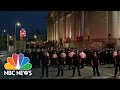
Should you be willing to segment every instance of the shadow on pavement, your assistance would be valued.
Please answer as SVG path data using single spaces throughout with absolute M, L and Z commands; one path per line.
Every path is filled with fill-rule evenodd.
M 104 67 L 107 68 L 115 68 L 112 66 L 107 66 L 109 67 Z
M 82 77 L 82 79 L 90 79 L 94 76 L 93 75 L 89 75 L 91 76 Z

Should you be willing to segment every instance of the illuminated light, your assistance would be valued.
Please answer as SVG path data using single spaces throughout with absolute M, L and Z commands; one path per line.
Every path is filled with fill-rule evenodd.
M 12 39 L 12 36 L 9 36 L 10 39 Z
M 22 28 L 20 31 L 20 37 L 25 37 L 26 36 L 26 32 L 25 29 Z
M 18 21 L 16 24 L 17 26 L 21 26 L 21 25 Z
M 34 38 L 37 38 L 36 34 L 35 36 L 34 34 Z
M 69 38 L 71 38 L 71 30 L 69 33 Z
M 6 32 L 6 30 L 3 30 L 3 32 Z

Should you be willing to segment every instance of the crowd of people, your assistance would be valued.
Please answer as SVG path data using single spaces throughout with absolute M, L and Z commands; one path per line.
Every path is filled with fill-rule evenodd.
M 97 73 L 97 76 L 100 76 L 99 69 L 99 65 L 106 64 L 114 64 L 115 68 L 115 76 L 117 75 L 118 67 L 120 72 L 120 53 L 119 49 L 117 50 L 110 48 L 94 49 L 86 48 L 82 49 L 74 48 L 62 48 L 48 49 L 50 50 L 43 48 L 45 49 L 34 49 L 28 50 L 22 51 L 24 50 L 19 51 L 17 50 L 16 54 L 23 53 L 25 57 L 29 57 L 31 63 L 34 69 L 35 68 L 40 67 L 42 71 L 41 77 L 45 76 L 44 75 L 44 71 L 46 68 L 46 77 L 50 76 L 49 75 L 49 67 L 58 68 L 58 72 L 56 76 L 59 77 L 61 72 L 61 76 L 64 76 L 64 69 L 65 65 L 68 65 L 68 70 L 73 70 L 73 73 L 71 75 L 73 78 L 75 73 L 75 69 L 77 66 L 78 76 L 81 76 L 80 69 L 83 69 L 85 65 L 88 66 L 92 66 L 93 70 L 93 75 L 94 77 Z

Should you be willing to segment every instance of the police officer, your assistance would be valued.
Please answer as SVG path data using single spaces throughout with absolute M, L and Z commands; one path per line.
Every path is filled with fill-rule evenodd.
M 70 53 L 69 52 L 68 56 L 69 68 L 67 69 L 72 69 L 69 67 L 71 67 L 73 59 L 73 55 L 75 54 L 73 48 Z
M 32 57 L 33 63 L 33 67 L 36 68 L 37 66 L 37 51 L 34 49 Z
M 84 68 L 84 64 L 86 56 L 86 55 L 83 50 L 82 50 L 79 55 L 80 55 L 81 63 L 81 68 Z
M 91 63 L 93 70 L 93 76 L 95 76 L 96 75 L 96 71 L 98 76 L 100 76 L 98 66 L 100 65 L 98 57 L 96 52 L 93 53 L 93 59 L 92 57 Z
M 64 50 L 62 50 L 62 53 L 61 51 L 60 56 L 58 60 L 57 59 L 58 69 L 57 78 L 59 75 L 61 70 L 61 77 L 63 77 L 63 74 L 64 66 L 66 63 L 66 55 Z
M 114 49 L 113 54 L 113 62 L 115 68 L 115 59 L 118 54 L 116 49 L 115 51 Z
M 40 68 L 41 66 L 42 55 L 43 53 L 41 49 L 40 49 L 38 53 L 38 64 Z
M 81 59 L 80 58 L 79 51 L 75 51 L 77 52 L 73 55 L 73 63 L 72 61 L 73 65 L 73 72 L 72 77 L 74 77 L 75 71 L 76 66 L 78 71 L 78 76 L 82 76 L 80 74 L 80 65 Z
M 114 78 L 115 77 L 116 77 L 118 70 L 119 67 L 119 73 L 120 71 L 120 51 L 118 51 L 118 55 L 114 57 L 115 70 Z
M 46 69 L 46 77 L 48 77 L 48 67 L 50 63 L 49 60 L 49 53 L 46 51 L 44 51 L 42 55 L 41 63 L 42 65 L 42 76 L 41 77 L 45 76 L 44 75 L 44 69 Z
M 52 55 L 52 59 L 53 63 L 52 61 L 53 65 L 55 65 L 56 68 L 57 66 L 57 59 L 58 57 L 56 51 L 54 50 Z

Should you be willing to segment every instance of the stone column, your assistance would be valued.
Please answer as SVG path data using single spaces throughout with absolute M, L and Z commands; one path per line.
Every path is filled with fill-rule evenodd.
M 119 24 L 118 20 L 119 22 L 118 17 L 118 11 L 112 11 L 112 37 L 114 38 L 118 38 L 118 22 Z
M 63 25 L 63 18 L 60 18 L 59 23 L 59 38 L 62 38 L 63 41 L 64 38 L 64 32 L 63 28 L 64 30 Z
M 50 30 L 51 34 L 51 40 L 53 40 L 53 36 L 54 30 L 53 32 L 54 28 L 53 22 L 51 22 L 51 32 Z
M 73 43 L 74 39 L 74 12 L 71 12 L 71 18 L 70 16 L 71 22 L 71 40 Z
M 60 35 L 60 31 L 61 33 L 60 28 L 60 19 L 58 19 L 58 41 L 59 43 Z
M 118 11 L 118 37 L 120 40 L 120 11 Z
M 76 18 L 77 22 L 77 26 L 78 36 L 80 36 L 80 26 L 81 28 L 80 24 L 80 20 L 81 22 L 80 17 L 80 13 L 81 12 L 77 11 L 77 14 Z
M 54 22 L 54 26 L 53 35 L 53 40 L 55 40 L 55 24 Z
M 91 35 L 90 30 L 90 25 L 89 21 L 90 23 L 89 15 L 89 11 L 84 11 L 84 39 L 88 40 L 88 36 L 90 40 L 91 37 L 89 36 Z M 81 23 L 80 25 L 82 25 Z M 82 12 L 81 11 L 81 13 L 82 13 Z M 82 19 L 81 18 L 81 20 L 82 20 Z M 81 22 L 82 24 L 82 21 Z M 81 27 L 81 29 L 82 29 L 82 28 Z M 80 33 L 80 35 L 81 35 L 81 34 Z
M 52 40 L 52 24 L 50 24 L 50 32 L 49 30 L 50 34 L 50 40 Z
M 75 42 L 77 35 L 78 31 L 77 33 L 77 28 L 76 27 L 77 23 L 76 20 L 77 22 L 76 15 L 76 11 L 75 11 L 71 14 L 73 14 L 72 17 L 72 24 L 73 36 L 74 34 L 73 38 L 74 42 L 73 43 L 73 47 L 78 47 L 78 43 Z
M 69 38 L 73 37 L 72 36 L 72 31 L 71 26 L 72 24 L 71 19 L 71 15 L 70 13 L 69 20 Z
M 70 38 L 70 40 L 72 35 L 71 30 L 71 13 L 68 13 L 66 16 L 66 38 Z M 70 43 L 68 43 L 67 46 L 70 46 Z
M 50 29 L 50 25 L 48 20 L 48 22 L 47 33 L 47 42 L 49 39 Z
M 51 21 L 49 24 L 49 40 L 51 40 Z
M 84 36 L 84 11 L 82 11 L 82 15 L 81 22 L 81 36 Z
M 57 20 L 55 24 L 56 35 L 56 39 L 58 42 L 58 22 Z
M 108 34 L 111 34 L 112 36 L 112 11 L 107 11 L 108 13 Z
M 65 40 L 69 37 L 68 26 L 68 15 L 66 15 L 66 35 L 65 33 L 66 39 Z M 67 43 L 66 42 L 65 47 L 69 47 L 69 44 Z
M 49 40 L 53 39 L 52 38 L 52 25 L 50 21 L 49 26 Z
M 64 11 L 63 20 L 63 26 L 64 36 L 64 40 L 63 41 L 67 40 L 66 39 L 66 13 Z
M 71 38 L 71 14 L 68 14 L 66 17 L 66 37 Z

